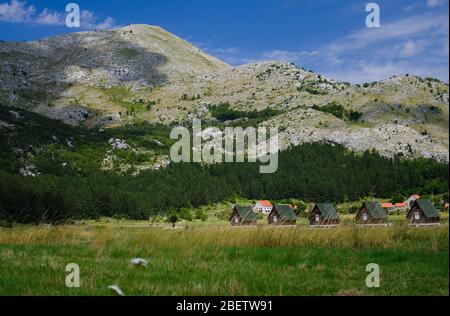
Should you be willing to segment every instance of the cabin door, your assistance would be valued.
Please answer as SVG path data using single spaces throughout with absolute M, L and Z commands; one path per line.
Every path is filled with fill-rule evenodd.
M 315 222 L 320 222 L 320 214 L 316 214 L 315 217 Z
M 414 215 L 414 219 L 416 220 L 420 220 L 420 212 L 415 212 Z
M 278 222 L 278 218 L 277 215 L 274 215 L 273 218 L 273 222 L 276 223 Z
M 237 224 L 239 223 L 239 218 L 236 216 L 234 219 L 234 223 Z
M 365 213 L 363 215 L 363 221 L 367 222 L 368 220 L 368 215 L 369 214 Z

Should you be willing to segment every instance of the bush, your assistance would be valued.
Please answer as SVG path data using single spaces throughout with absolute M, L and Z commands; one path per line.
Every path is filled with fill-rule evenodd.
M 204 213 L 202 209 L 197 209 L 195 212 L 195 218 L 200 220 L 202 221 L 206 221 L 208 217 L 208 216 L 205 212 Z
M 348 115 L 348 116 L 351 121 L 357 121 L 361 118 L 362 114 L 362 113 L 357 111 L 351 110 Z
M 297 208 L 293 211 L 297 214 L 295 215 L 299 215 L 305 212 L 305 211 L 308 207 L 308 203 L 302 202 L 304 201 L 300 201 L 294 204 Z
M 331 102 L 325 105 L 321 106 L 314 105 L 313 108 L 314 109 L 322 112 L 331 114 L 338 118 L 345 120 L 357 121 L 363 115 L 360 112 L 352 110 L 349 111 L 345 109 L 345 107 L 338 103 L 334 101 Z
M 327 93 L 323 91 L 322 91 L 317 88 L 310 86 L 306 85 L 302 85 L 296 89 L 298 90 L 296 91 L 301 92 L 306 92 L 310 94 L 317 95 L 326 95 Z
M 9 221 L 5 220 L 0 220 L 0 227 L 5 228 L 13 228 L 13 223 Z
M 231 211 L 226 209 L 222 209 L 224 210 L 219 210 L 214 213 L 214 215 L 217 219 L 221 220 L 228 221 L 231 215 Z
M 359 211 L 360 207 L 356 205 L 351 206 L 348 210 L 348 213 L 353 214 L 355 214 Z
M 222 103 L 218 105 L 212 105 L 208 108 L 212 116 L 218 120 L 223 122 L 226 121 L 231 121 L 244 118 L 251 119 L 265 120 L 274 116 L 282 114 L 282 112 L 278 110 L 267 108 L 261 111 L 243 111 L 235 110 L 231 109 L 229 103 Z
M 392 196 L 391 201 L 391 202 L 395 204 L 396 203 L 401 203 L 405 201 L 406 200 L 405 196 L 404 196 L 401 194 L 396 194 Z
M 188 221 L 192 221 L 193 220 L 193 216 L 191 211 L 190 210 L 186 208 L 183 208 L 179 210 L 178 215 L 180 219 Z
M 177 221 L 178 223 L 179 218 L 177 214 L 173 212 L 171 213 L 169 213 L 167 217 L 167 222 L 172 223 L 172 225 L 174 228 Z
M 331 114 L 339 118 L 343 119 L 344 117 L 345 112 L 345 108 L 340 104 L 334 101 L 322 106 L 320 106 L 314 105 L 313 108 L 314 109 L 322 112 Z

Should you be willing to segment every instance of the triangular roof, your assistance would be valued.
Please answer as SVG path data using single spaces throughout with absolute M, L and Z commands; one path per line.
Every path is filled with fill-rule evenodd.
M 335 208 L 332 204 L 328 203 L 318 203 L 316 205 L 321 213 L 323 217 L 324 217 L 327 219 L 338 219 L 339 217 L 339 216 Z
M 243 220 L 255 220 L 255 222 L 257 218 L 255 214 L 250 206 L 245 206 L 235 205 L 234 208 L 238 213 Z
M 416 200 L 414 203 L 413 207 L 417 204 L 427 218 L 436 218 L 440 217 L 438 212 L 433 204 L 430 200 Z
M 283 204 L 281 205 L 276 205 L 274 206 L 274 210 L 277 212 L 280 217 L 280 220 L 295 220 L 297 219 L 297 215 L 295 214 L 291 205 Z
M 376 202 L 372 202 L 365 204 L 365 205 L 373 218 L 378 219 L 382 219 L 387 218 L 387 214 L 385 210 L 382 207 L 380 203 Z

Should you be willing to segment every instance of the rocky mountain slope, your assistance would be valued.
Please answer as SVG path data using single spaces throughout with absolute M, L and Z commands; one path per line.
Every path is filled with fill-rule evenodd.
M 254 125 L 278 126 L 280 130 L 282 147 L 308 142 L 323 141 L 342 144 L 355 151 L 374 149 L 389 157 L 399 153 L 412 157 L 422 156 L 448 162 L 449 102 L 449 85 L 435 79 L 404 75 L 372 83 L 357 85 L 335 81 L 285 62 L 268 62 L 232 67 L 210 56 L 183 40 L 158 27 L 139 25 L 133 25 L 110 31 L 77 33 L 24 43 L 0 43 L 0 103 L 29 110 L 75 125 L 81 124 L 89 127 L 120 126 L 145 121 L 165 124 L 188 121 L 195 117 L 201 118 L 213 124 Z M 216 113 L 219 108 L 232 114 L 229 119 Z

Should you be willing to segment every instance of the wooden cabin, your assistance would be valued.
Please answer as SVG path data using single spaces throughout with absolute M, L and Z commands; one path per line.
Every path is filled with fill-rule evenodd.
M 314 207 L 310 214 L 309 219 L 310 226 L 334 226 L 339 225 L 339 216 L 335 208 L 332 204 L 328 203 L 317 203 Z
M 376 202 L 371 202 L 369 203 L 364 203 L 356 215 L 356 223 L 359 225 L 374 225 L 387 224 L 388 220 L 388 215 L 385 209 L 382 207 L 380 203 Z
M 439 213 L 433 204 L 430 200 L 423 200 L 422 199 L 414 201 L 407 215 L 407 218 L 412 225 L 429 225 L 438 224 L 440 221 L 440 217 Z
M 233 207 L 233 211 L 230 217 L 230 224 L 233 226 L 252 226 L 256 225 L 257 219 L 256 214 L 253 212 L 252 207 L 248 206 L 239 206 L 237 205 Z
M 268 216 L 268 223 L 272 225 L 296 225 L 297 217 L 297 215 L 295 214 L 291 205 L 287 205 L 283 204 L 285 205 L 275 205 L 272 210 Z

